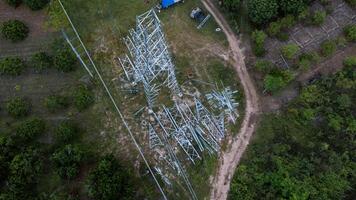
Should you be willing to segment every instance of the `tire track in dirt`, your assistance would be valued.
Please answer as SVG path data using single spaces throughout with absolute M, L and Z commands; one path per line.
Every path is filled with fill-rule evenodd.
M 245 114 L 239 133 L 234 137 L 229 138 L 226 150 L 220 153 L 219 158 L 217 171 L 213 178 L 211 194 L 210 195 L 210 199 L 215 200 L 223 200 L 227 199 L 228 194 L 230 187 L 230 183 L 236 168 L 240 160 L 248 145 L 257 123 L 257 118 L 259 114 L 259 100 L 254 84 L 251 79 L 246 68 L 242 51 L 239 44 L 240 42 L 223 16 L 220 12 L 210 0 L 201 0 L 206 8 L 212 15 L 223 31 L 226 34 L 233 57 L 233 65 L 238 74 L 242 87 L 243 85 L 246 103 Z

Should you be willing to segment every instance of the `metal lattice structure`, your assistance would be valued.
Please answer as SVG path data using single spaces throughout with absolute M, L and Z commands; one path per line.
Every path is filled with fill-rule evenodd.
M 175 75 L 175 67 L 172 61 L 161 25 L 161 23 L 154 10 L 153 9 L 145 13 L 136 17 L 136 25 L 135 29 L 131 29 L 128 36 L 123 39 L 129 51 L 130 55 L 126 55 L 118 59 L 128 80 L 132 81 L 135 84 L 142 83 L 149 107 L 153 107 L 162 85 L 166 86 L 171 90 L 172 94 L 180 96 L 182 95 Z
M 206 98 L 207 98 L 211 106 L 219 110 L 223 110 L 225 113 L 233 123 L 235 123 L 237 118 L 239 117 L 239 115 L 237 111 L 237 108 L 239 104 L 235 101 L 234 96 L 238 91 L 232 91 L 230 87 L 227 87 L 223 89 L 223 90 L 219 92 L 214 90 L 210 93 L 206 94 Z

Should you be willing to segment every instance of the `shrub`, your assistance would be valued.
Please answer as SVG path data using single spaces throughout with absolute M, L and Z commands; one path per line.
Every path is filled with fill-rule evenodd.
M 305 9 L 306 5 L 304 0 L 280 0 L 279 3 L 281 11 L 286 14 L 298 14 L 302 12 Z
M 355 68 L 356 66 L 356 56 L 350 56 L 352 57 L 348 57 L 344 59 L 343 64 L 345 67 Z
M 294 16 L 292 15 L 288 15 L 284 17 L 280 20 L 281 28 L 290 28 L 294 26 L 296 22 Z
M 52 155 L 51 159 L 53 162 L 56 168 L 56 170 L 58 174 L 61 178 L 67 179 L 71 179 L 75 178 L 78 174 L 80 165 L 84 158 L 84 154 L 81 149 L 77 146 L 71 145 L 70 144 L 63 147 L 64 148 L 58 150 Z
M 277 38 L 282 41 L 287 41 L 289 38 L 289 36 L 287 32 L 283 31 L 281 32 L 277 35 Z
M 51 67 L 52 63 L 52 59 L 49 55 L 44 52 L 40 52 L 35 54 L 31 57 L 31 63 L 36 70 L 38 72 L 42 71 Z
M 319 26 L 320 25 L 324 23 L 326 16 L 326 12 L 324 11 L 317 11 L 313 14 L 312 19 L 312 24 L 315 25 Z
M 94 170 L 90 172 L 87 182 L 88 193 L 91 198 L 95 199 L 108 200 L 113 200 L 118 198 L 116 197 L 120 197 L 123 199 L 130 199 L 134 197 L 133 190 L 133 183 L 132 178 L 128 172 L 123 168 L 113 156 L 107 156 L 100 161 L 98 165 Z
M 226 0 L 223 2 L 223 6 L 227 9 L 231 11 L 235 11 L 238 10 L 240 4 L 240 0 Z
M 281 48 L 281 52 L 283 56 L 287 59 L 293 59 L 296 55 L 300 48 L 295 44 L 288 44 L 286 45 Z
M 81 111 L 89 107 L 94 101 L 94 96 L 92 92 L 88 89 L 89 88 L 83 85 L 78 86 L 74 92 L 74 104 L 76 108 L 80 111 Z
M 22 0 L 6 0 L 7 3 L 11 6 L 15 7 L 15 8 L 19 6 L 22 2 Z
M 265 23 L 269 21 L 273 18 L 277 16 L 278 12 L 278 7 L 277 0 L 250 0 L 247 2 L 248 10 L 248 14 L 251 21 L 255 23 L 260 25 Z
M 349 25 L 344 28 L 344 33 L 347 39 L 348 40 L 354 42 L 356 42 L 356 25 Z
M 20 138 L 25 140 L 26 141 L 32 140 L 33 139 L 40 134 L 41 134 L 45 131 L 45 127 L 46 127 L 45 123 L 42 119 L 36 118 L 31 118 L 33 119 L 29 119 L 23 122 L 16 127 L 16 133 Z
M 13 42 L 16 42 L 24 40 L 28 35 L 29 31 L 28 27 L 22 22 L 18 20 L 11 20 L 4 22 L 1 28 L 1 31 L 2 35 L 4 38 Z
M 355 7 L 356 5 L 356 0 L 346 0 L 346 1 L 350 6 Z
M 268 91 L 273 93 L 276 92 L 287 85 L 293 78 L 293 76 L 291 72 L 287 70 L 282 70 L 284 71 L 278 70 L 280 71 L 275 70 L 267 75 L 264 80 L 264 88 Z
M 252 39 L 254 43 L 253 48 L 253 50 L 256 56 L 263 56 L 265 54 L 265 50 L 264 46 L 265 40 L 267 36 L 263 31 L 255 30 L 252 34 Z
M 56 135 L 58 142 L 63 143 L 65 143 L 70 142 L 71 138 L 72 140 L 78 132 L 78 128 L 77 127 L 73 122 L 68 121 L 64 121 L 59 124 L 59 125 L 56 129 Z
M 28 101 L 23 98 L 19 97 L 15 97 L 7 102 L 6 107 L 8 114 L 16 118 L 27 116 L 29 114 L 31 105 L 29 101 Z
M 280 33 L 281 29 L 281 25 L 279 21 L 275 21 L 277 22 L 271 22 L 268 27 L 267 30 L 268 35 L 272 36 L 276 36 Z
M 70 72 L 75 70 L 76 64 L 76 59 L 72 52 L 68 49 L 64 49 L 66 50 L 59 50 L 54 57 L 54 65 L 59 71 L 66 72 Z
M 255 64 L 255 66 L 256 70 L 262 73 L 267 73 L 271 71 L 271 68 L 272 70 L 274 68 L 274 64 L 271 62 L 267 60 L 258 60 Z
M 24 0 L 24 3 L 32 10 L 39 10 L 45 7 L 49 2 L 49 0 Z
M 0 75 L 7 75 L 16 76 L 20 75 L 25 67 L 25 65 L 21 59 L 17 57 L 8 57 L 1 60 L 0 61 Z
M 336 46 L 335 41 L 329 40 L 325 41 L 321 44 L 321 52 L 323 56 L 328 57 L 326 56 L 331 56 L 336 50 Z
M 45 107 L 52 113 L 64 108 L 68 107 L 69 103 L 67 98 L 63 96 L 57 95 L 51 95 L 46 98 L 45 97 L 44 103 Z

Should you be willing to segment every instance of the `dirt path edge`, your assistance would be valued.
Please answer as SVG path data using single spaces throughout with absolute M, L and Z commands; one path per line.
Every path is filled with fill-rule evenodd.
M 234 172 L 240 160 L 248 145 L 257 123 L 257 117 L 259 114 L 259 99 L 254 85 L 248 73 L 244 60 L 244 56 L 239 44 L 240 42 L 223 16 L 211 0 L 202 0 L 202 2 L 208 11 L 210 12 L 225 34 L 228 40 L 230 48 L 232 52 L 233 60 L 233 65 L 237 73 L 244 91 L 246 103 L 244 118 L 239 132 L 236 136 L 229 139 L 227 149 L 219 154 L 219 158 L 217 171 L 213 178 L 211 194 L 210 195 L 210 199 L 215 200 L 223 200 L 227 199 L 231 180 L 234 174 Z

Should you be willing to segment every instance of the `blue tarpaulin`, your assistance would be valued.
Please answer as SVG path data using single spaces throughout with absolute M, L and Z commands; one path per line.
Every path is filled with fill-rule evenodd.
M 162 3 L 162 8 L 166 8 L 176 3 L 182 1 L 180 0 L 162 0 L 162 1 L 161 5 Z

